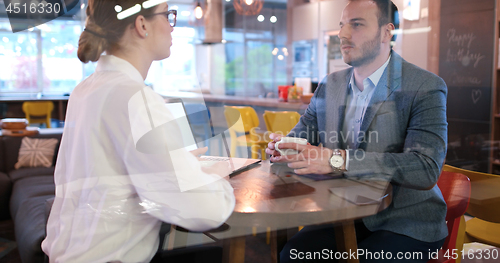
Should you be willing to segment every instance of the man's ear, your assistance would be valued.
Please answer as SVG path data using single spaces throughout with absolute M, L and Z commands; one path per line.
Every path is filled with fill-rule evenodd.
M 147 21 L 144 16 L 140 15 L 135 19 L 134 28 L 135 30 L 140 37 L 145 38 L 149 28 Z
M 384 26 L 383 25 L 382 32 L 383 36 L 382 37 L 382 41 L 383 43 L 390 42 L 392 38 L 393 34 L 393 32 L 395 29 L 395 27 L 393 23 L 389 23 Z

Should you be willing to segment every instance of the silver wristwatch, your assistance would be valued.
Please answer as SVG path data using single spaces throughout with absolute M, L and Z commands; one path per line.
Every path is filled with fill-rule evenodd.
M 331 166 L 334 170 L 340 170 L 344 164 L 344 158 L 343 158 L 340 150 L 339 149 L 335 149 L 329 161 Z

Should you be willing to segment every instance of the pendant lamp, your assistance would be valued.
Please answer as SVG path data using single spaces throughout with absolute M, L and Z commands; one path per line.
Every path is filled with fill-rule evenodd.
M 241 15 L 247 15 L 247 16 L 251 15 L 255 15 L 259 14 L 262 8 L 263 4 L 263 0 L 233 0 L 233 5 L 237 13 Z

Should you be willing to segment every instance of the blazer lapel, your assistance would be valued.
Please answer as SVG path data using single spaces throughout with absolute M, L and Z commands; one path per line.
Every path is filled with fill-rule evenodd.
M 402 59 L 399 55 L 394 52 L 392 52 L 390 61 L 376 87 L 373 95 L 367 107 L 360 130 L 360 136 L 357 141 L 363 141 L 364 134 L 366 134 L 369 127 L 381 105 L 389 98 L 393 91 L 397 89 L 401 84 L 401 71 Z
M 337 131 L 337 135 L 339 138 L 330 145 L 330 139 L 326 138 L 325 145 L 333 149 L 345 147 L 342 144 L 343 140 L 340 137 L 342 133 L 343 124 L 345 116 L 346 105 L 346 101 L 348 85 L 352 74 L 352 68 L 348 69 L 344 75 L 339 76 L 338 81 L 334 80 L 330 82 L 329 96 L 326 97 L 331 101 L 326 101 L 326 109 L 325 113 L 333 115 L 331 116 L 325 116 L 327 120 L 331 120 L 331 124 L 326 126 L 326 131 Z

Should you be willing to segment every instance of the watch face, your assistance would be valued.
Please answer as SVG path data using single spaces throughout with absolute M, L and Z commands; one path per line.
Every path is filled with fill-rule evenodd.
M 331 165 L 336 168 L 341 168 L 344 162 L 343 158 L 341 158 L 343 157 L 339 155 L 335 155 L 331 157 L 330 162 Z

